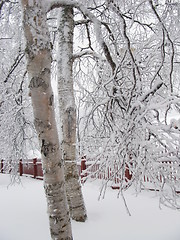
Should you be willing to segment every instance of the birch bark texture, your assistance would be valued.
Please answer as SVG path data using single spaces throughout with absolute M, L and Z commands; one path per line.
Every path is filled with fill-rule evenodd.
M 62 161 L 62 156 L 59 142 L 55 117 L 53 98 L 53 94 L 51 86 L 51 52 L 50 39 L 47 25 L 46 24 L 46 13 L 43 7 L 43 0 L 37 0 L 31 1 L 25 0 L 21 0 L 23 13 L 23 24 L 26 41 L 27 70 L 30 83 L 29 85 L 34 114 L 34 122 L 39 139 L 41 150 L 44 178 L 44 187 L 47 200 L 51 237 L 54 240 L 73 240 L 72 235 L 70 219 L 68 206 L 66 196 L 65 188 L 64 169 Z
M 59 107 L 61 130 L 61 145 L 63 154 L 63 158 L 65 162 L 65 172 L 66 192 L 71 216 L 73 220 L 84 222 L 87 217 L 86 210 L 79 180 L 79 175 L 77 170 L 76 157 L 76 110 L 74 94 L 73 83 L 73 74 L 72 70 L 73 64 L 73 43 L 74 23 L 74 19 L 73 8 L 69 6 L 64 6 L 59 9 L 58 28 L 58 47 L 57 66 L 58 70 L 57 74 L 58 78 L 58 87 Z

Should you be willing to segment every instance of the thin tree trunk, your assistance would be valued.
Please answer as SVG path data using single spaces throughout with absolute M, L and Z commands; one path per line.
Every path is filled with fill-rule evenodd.
M 44 178 L 44 186 L 47 200 L 51 237 L 55 240 L 72 240 L 72 236 L 70 219 L 65 190 L 64 170 L 62 160 L 62 156 L 60 148 L 55 118 L 53 96 L 50 79 L 51 71 L 51 53 L 49 33 L 46 23 L 46 14 L 43 10 L 43 0 L 30 1 L 26 0 L 21 0 L 24 17 L 23 19 L 24 29 L 27 45 L 26 47 L 27 61 L 28 62 L 27 67 L 28 75 L 30 83 L 29 85 L 32 101 L 35 121 L 34 121 L 37 133 L 39 137 L 39 141 L 41 148 Z
M 59 14 L 59 24 L 58 31 L 59 35 L 58 40 L 58 74 L 58 85 L 60 121 L 61 123 L 62 139 L 61 144 L 63 152 L 63 156 L 65 163 L 65 168 L 66 190 L 69 205 L 70 209 L 70 213 L 72 218 L 77 221 L 85 221 L 87 216 L 83 198 L 77 169 L 76 158 L 76 110 L 74 94 L 73 83 L 72 71 L 73 61 L 73 34 L 74 28 L 73 13 L 73 9 L 70 7 L 61 7 Z

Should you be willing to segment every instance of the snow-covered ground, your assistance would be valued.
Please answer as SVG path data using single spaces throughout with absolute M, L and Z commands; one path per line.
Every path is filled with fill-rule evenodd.
M 127 192 L 125 195 L 128 205 L 132 215 L 131 217 L 128 216 L 122 200 L 121 198 L 117 199 L 117 190 L 108 189 L 106 195 L 105 199 L 98 201 L 99 191 L 99 187 L 97 183 L 86 183 L 83 187 L 83 191 L 88 214 L 88 220 L 84 223 L 79 223 L 72 221 L 74 240 L 159 240 L 180 240 L 180 212 L 163 207 L 161 211 L 159 208 L 158 199 L 153 192 L 144 192 L 137 197 L 133 194 L 132 190 Z M 48 218 L 46 212 L 46 203 L 43 188 L 43 181 L 22 177 L 22 184 L 8 187 L 9 181 L 9 176 L 7 175 L 0 174 L 0 240 L 51 240 L 48 228 Z

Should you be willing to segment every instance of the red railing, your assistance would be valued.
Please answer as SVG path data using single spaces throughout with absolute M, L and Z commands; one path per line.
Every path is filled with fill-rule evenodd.
M 122 173 L 122 169 L 119 168 L 118 164 L 114 164 L 114 166 L 108 166 L 108 167 L 101 165 L 98 162 L 94 163 L 91 161 L 87 161 L 84 157 L 81 161 L 81 168 L 79 165 L 79 173 L 81 177 L 83 183 L 83 181 L 85 181 L 87 176 L 91 176 L 89 177 L 93 178 L 109 180 L 112 182 L 112 188 L 119 188 L 119 183 L 121 183 L 123 178 L 128 187 L 128 183 L 132 180 L 132 174 L 130 170 L 132 166 L 128 167 L 128 165 L 126 165 L 124 171 L 124 176 Z M 148 172 L 147 169 L 144 173 L 140 173 L 140 177 L 142 178 L 142 182 L 150 184 L 152 183 L 152 184 L 157 181 L 160 183 L 167 182 L 171 182 L 175 184 L 180 182 L 180 165 L 179 163 L 175 161 L 164 160 L 162 161 L 156 162 L 156 166 L 153 170 L 153 166 L 149 166 Z
M 86 161 L 86 158 L 82 158 L 80 164 L 78 164 L 79 175 L 81 176 L 82 182 L 85 181 L 87 176 L 88 176 L 95 179 L 103 179 L 110 180 L 114 183 L 114 187 L 117 184 L 119 184 L 122 178 L 121 176 L 121 172 L 118 165 L 116 164 L 115 163 L 113 167 L 108 166 L 103 168 L 98 162 L 94 163 L 91 161 Z M 125 173 L 125 181 L 131 180 L 132 176 L 132 175 L 129 170 L 129 168 L 126 164 Z
M 41 159 L 33 158 L 35 159 L 25 160 L 20 160 L 18 164 L 19 164 L 19 168 L 18 171 L 20 176 L 25 175 L 27 175 L 37 179 L 41 179 L 43 178 L 43 174 L 42 167 Z M 11 170 L 11 166 L 6 167 L 6 162 L 3 160 L 1 160 L 1 165 L 0 172 L 3 173 L 9 173 Z M 10 165 L 10 164 L 11 163 L 7 164 Z
M 118 165 L 114 165 L 113 167 L 106 167 L 102 170 L 98 162 L 94 163 L 91 161 L 86 161 L 86 158 L 82 158 L 81 160 L 82 161 L 77 164 L 77 166 L 80 178 L 81 176 L 82 182 L 88 176 L 92 178 L 102 179 L 106 179 L 111 180 L 114 184 L 114 186 L 118 185 L 121 181 L 122 177 Z M 43 179 L 43 173 L 41 159 L 33 158 L 35 159 L 25 160 L 20 160 L 19 163 L 19 169 L 18 171 L 20 176 L 25 175 L 30 176 L 37 179 Z M 178 163 L 177 162 L 169 161 L 161 161 L 159 167 L 159 172 L 156 173 L 157 178 L 161 183 L 163 178 L 166 178 L 172 181 L 180 181 L 180 167 Z M 0 165 L 0 172 L 3 173 L 8 173 L 10 172 L 12 168 L 10 162 L 7 168 L 7 164 L 5 161 L 1 160 Z M 127 182 L 132 179 L 132 175 L 127 165 L 124 172 L 125 174 L 124 178 Z M 147 182 L 151 183 L 153 181 L 152 176 L 151 176 L 146 172 L 143 177 L 143 182 Z

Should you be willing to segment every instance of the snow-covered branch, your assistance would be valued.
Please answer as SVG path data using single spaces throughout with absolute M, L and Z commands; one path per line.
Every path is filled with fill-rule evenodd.
M 80 2 L 75 1 L 71 0 L 63 1 L 65 0 L 54 0 L 50 2 L 48 1 L 47 0 L 44 4 L 47 12 L 55 8 L 58 8 L 64 6 L 69 6 L 74 7 L 80 10 L 86 17 L 90 19 L 90 20 L 94 25 L 94 27 L 96 39 L 99 44 L 103 50 L 103 51 L 108 63 L 110 64 L 113 73 L 116 67 L 116 66 L 115 62 L 114 62 L 110 51 L 104 39 L 101 28 L 101 21 L 92 13 L 85 7 L 85 5 Z
M 89 50 L 83 50 L 79 52 L 73 54 L 73 58 L 74 60 L 78 58 L 80 58 L 84 56 L 90 56 L 96 59 L 106 60 L 104 59 L 106 58 L 104 58 L 99 54 L 93 51 Z

